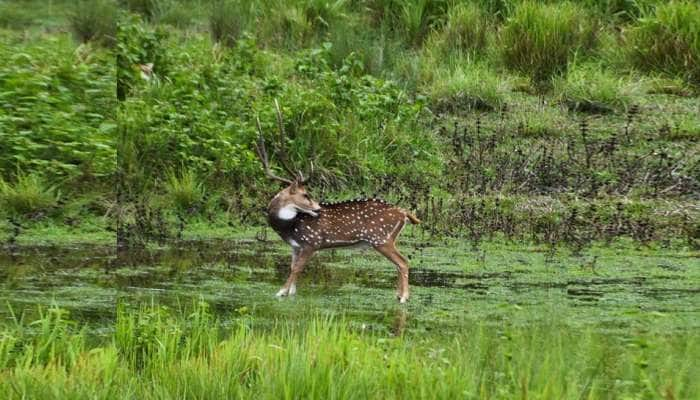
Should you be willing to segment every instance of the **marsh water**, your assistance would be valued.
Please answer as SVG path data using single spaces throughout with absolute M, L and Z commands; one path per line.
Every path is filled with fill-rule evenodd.
M 673 249 L 652 249 L 633 244 L 593 247 L 576 256 L 564 248 L 553 252 L 543 246 L 488 242 L 477 246 L 457 240 L 431 240 L 415 236 L 404 239 L 400 247 L 411 263 L 411 299 L 407 305 L 399 305 L 394 298 L 395 270 L 387 260 L 371 250 L 342 250 L 321 252 L 315 255 L 299 280 L 297 296 L 279 299 L 273 296 L 287 277 L 290 260 L 289 248 L 273 236 L 261 241 L 252 234 L 239 239 L 181 241 L 158 247 L 117 251 L 111 246 L 80 245 L 4 247 L 0 253 L 0 319 L 35 313 L 41 307 L 57 306 L 69 310 L 73 319 L 86 322 L 95 329 L 110 329 L 118 303 L 136 304 L 146 302 L 184 308 L 198 301 L 206 301 L 225 324 L 245 315 L 254 316 L 256 323 L 271 325 L 280 320 L 300 320 L 321 314 L 337 315 L 358 326 L 381 334 L 412 333 L 450 334 L 466 324 L 526 324 L 544 320 L 603 330 L 636 332 L 660 322 L 666 330 L 697 330 L 700 326 L 700 262 L 695 252 Z

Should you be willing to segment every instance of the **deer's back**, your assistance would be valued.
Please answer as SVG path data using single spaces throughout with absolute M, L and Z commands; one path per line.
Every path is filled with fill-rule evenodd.
M 364 242 L 373 246 L 380 245 L 394 239 L 403 227 L 406 220 L 406 212 L 402 209 L 377 199 L 363 199 L 334 203 L 321 203 L 322 209 L 318 217 L 314 218 L 307 216 L 301 219 L 295 228 L 294 236 L 301 242 L 320 248 L 351 246 Z

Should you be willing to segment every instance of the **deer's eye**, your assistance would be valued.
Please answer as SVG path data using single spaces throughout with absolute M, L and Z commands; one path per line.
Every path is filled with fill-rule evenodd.
M 309 195 L 305 193 L 304 195 L 303 193 L 303 197 L 306 199 L 310 199 Z

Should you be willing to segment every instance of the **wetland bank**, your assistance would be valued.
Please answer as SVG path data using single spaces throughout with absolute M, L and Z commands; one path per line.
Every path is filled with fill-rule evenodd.
M 700 5 L 691 1 L 466 1 L 166 0 L 0 1 L 0 399 L 274 399 L 419 398 L 514 399 L 700 399 L 700 207 L 700 39 Z M 403 306 L 394 300 L 395 268 L 374 251 L 323 251 L 314 256 L 299 280 L 297 296 L 278 300 L 274 295 L 289 273 L 290 249 L 266 226 L 263 208 L 279 188 L 267 180 L 254 151 L 258 119 L 270 150 L 272 170 L 281 171 L 282 148 L 295 171 L 314 163 L 317 172 L 309 188 L 314 199 L 331 202 L 359 197 L 379 197 L 415 213 L 424 223 L 404 229 L 398 247 L 410 260 L 411 299 Z

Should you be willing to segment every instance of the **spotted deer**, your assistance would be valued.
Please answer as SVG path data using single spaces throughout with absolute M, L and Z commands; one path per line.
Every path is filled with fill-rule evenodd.
M 296 280 L 313 254 L 319 250 L 335 248 L 363 248 L 372 247 L 391 261 L 398 268 L 397 299 L 404 304 L 409 298 L 409 266 L 405 257 L 400 254 L 396 247 L 396 240 L 407 222 L 417 224 L 421 221 L 410 212 L 377 199 L 358 199 L 333 203 L 318 203 L 309 196 L 305 186 L 309 180 L 300 172 L 295 173 L 286 163 L 286 154 L 279 150 L 278 158 L 283 167 L 294 179 L 288 179 L 275 175 L 271 170 L 259 119 L 257 122 L 259 137 L 256 149 L 266 174 L 270 178 L 284 183 L 288 186 L 275 195 L 267 207 L 268 222 L 284 241 L 292 247 L 291 271 L 286 282 L 277 293 L 278 297 L 296 294 Z M 285 137 L 281 114 L 275 100 L 280 138 Z

